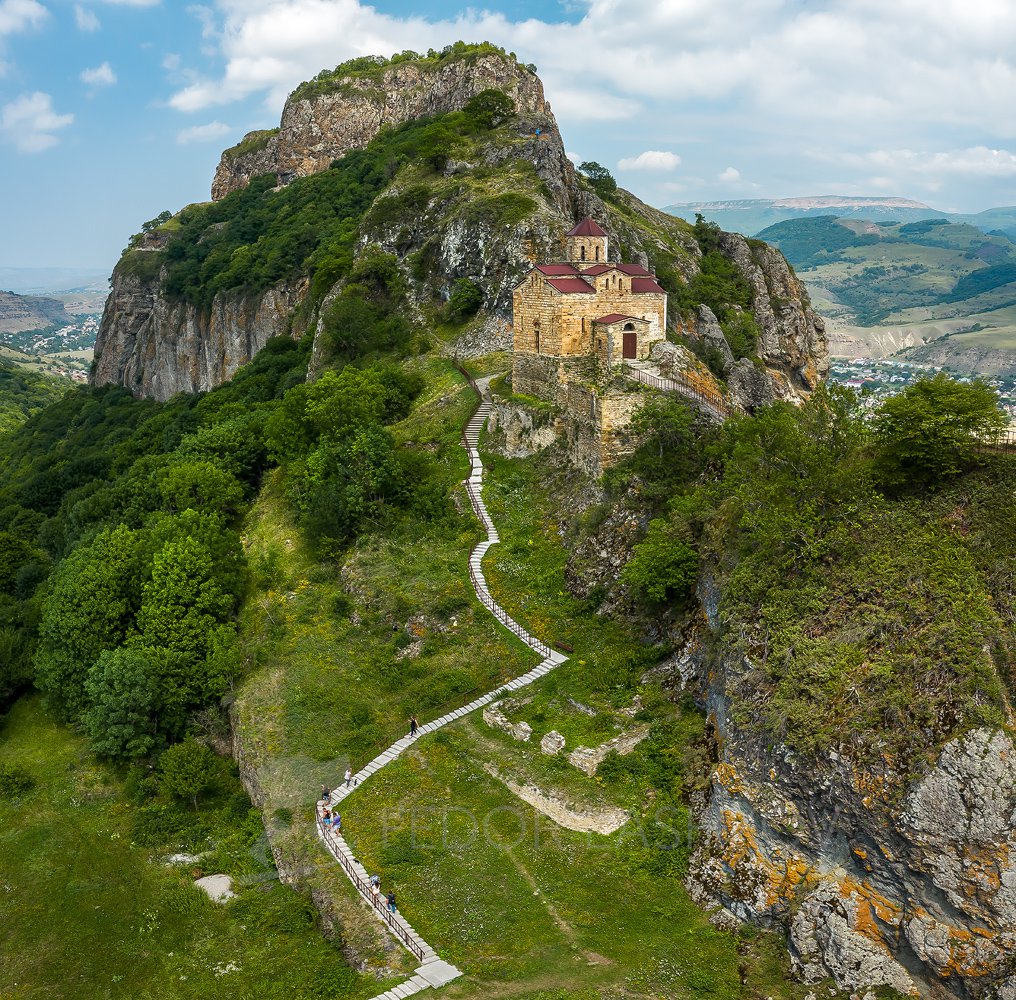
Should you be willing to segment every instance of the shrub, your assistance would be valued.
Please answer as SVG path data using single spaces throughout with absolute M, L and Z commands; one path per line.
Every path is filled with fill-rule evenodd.
M 8 763 L 0 763 L 0 798 L 7 799 L 15 799 L 29 792 L 35 785 L 35 778 L 24 769 Z
M 484 302 L 484 293 L 481 287 L 469 278 L 462 278 L 457 281 L 453 287 L 446 309 L 446 318 L 453 323 L 461 323 L 475 315 Z
M 998 406 L 998 398 L 994 390 L 979 382 L 968 384 L 956 382 L 942 372 L 932 378 L 921 379 L 881 405 L 875 416 L 876 433 L 880 442 L 879 468 L 887 485 L 931 485 L 958 474 L 974 464 L 979 440 L 990 436 L 1006 427 L 1006 418 Z

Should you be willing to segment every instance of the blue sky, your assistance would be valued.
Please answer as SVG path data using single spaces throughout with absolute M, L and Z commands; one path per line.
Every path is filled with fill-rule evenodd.
M 623 185 L 655 205 L 698 200 L 843 194 L 896 195 L 920 200 L 945 210 L 972 211 L 1016 202 L 1016 8 L 1006 0 L 595 0 L 493 2 L 477 6 L 393 0 L 370 6 L 351 0 L 209 0 L 195 4 L 156 0 L 0 0 L 0 181 L 4 186 L 0 267 L 65 266 L 111 268 L 131 233 L 156 213 L 206 198 L 220 152 L 250 129 L 277 125 L 285 95 L 297 83 L 354 55 L 439 47 L 457 39 L 495 41 L 537 65 L 570 152 L 608 166 Z

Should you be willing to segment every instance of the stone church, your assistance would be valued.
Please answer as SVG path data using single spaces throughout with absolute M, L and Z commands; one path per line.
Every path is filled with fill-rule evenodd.
M 639 265 L 608 262 L 608 236 L 594 220 L 586 218 L 565 235 L 567 260 L 535 266 L 515 289 L 513 304 L 513 391 L 553 399 L 558 387 L 571 381 L 576 374 L 588 375 L 591 360 L 596 360 L 606 373 L 623 360 L 647 358 L 653 343 L 665 339 L 667 295 L 652 273 Z

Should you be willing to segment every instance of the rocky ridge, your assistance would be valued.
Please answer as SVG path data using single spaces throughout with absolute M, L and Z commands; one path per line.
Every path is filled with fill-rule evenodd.
M 612 203 L 601 200 L 572 166 L 538 78 L 509 55 L 483 51 L 441 61 L 437 67 L 400 62 L 357 78 L 355 73 L 300 87 L 289 100 L 280 129 L 250 136 L 225 156 L 216 181 L 216 193 L 237 190 L 267 170 L 294 184 L 328 166 L 338 155 L 367 143 L 380 129 L 412 117 L 459 108 L 483 89 L 500 88 L 515 101 L 518 113 L 473 146 L 468 158 L 449 156 L 436 173 L 420 163 L 403 165 L 360 222 L 355 253 L 383 251 L 398 260 L 406 279 L 408 312 L 418 320 L 449 295 L 456 282 L 465 277 L 482 289 L 484 299 L 478 321 L 466 327 L 454 349 L 461 357 L 510 346 L 511 291 L 534 261 L 560 258 L 562 234 L 586 214 L 596 217 L 611 238 L 612 257 L 665 267 L 686 281 L 697 272 L 700 250 L 687 225 L 620 190 Z M 165 399 L 177 391 L 204 391 L 227 379 L 273 335 L 316 332 L 315 363 L 319 362 L 327 312 L 344 286 L 341 281 L 321 298 L 309 301 L 309 280 L 291 280 L 254 294 L 239 288 L 218 293 L 206 309 L 163 292 L 166 254 L 176 232 L 171 222 L 128 250 L 116 268 L 97 343 L 93 384 L 121 383 L 140 396 Z M 826 361 L 823 332 L 781 257 L 731 236 L 727 252 L 753 285 L 759 322 L 765 333 L 762 373 L 755 368 L 730 380 L 749 403 L 808 393 L 822 375 Z
M 353 149 L 363 148 L 382 130 L 414 119 L 461 109 L 472 98 L 488 88 L 506 92 L 520 113 L 550 114 L 540 79 L 512 58 L 491 52 L 474 58 L 442 60 L 432 67 L 426 60 L 394 63 L 376 74 L 344 73 L 330 74 L 327 82 L 316 88 L 313 82 L 292 92 L 284 107 L 278 131 L 250 133 L 235 147 L 224 152 L 212 183 L 212 197 L 215 201 L 246 185 L 252 177 L 273 171 L 281 184 L 327 169 L 331 162 Z

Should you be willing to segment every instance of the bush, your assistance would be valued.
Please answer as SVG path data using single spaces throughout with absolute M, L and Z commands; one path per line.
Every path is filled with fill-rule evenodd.
M 15 799 L 29 792 L 35 785 L 35 778 L 24 769 L 8 763 L 0 763 L 0 799 Z
M 469 278 L 462 278 L 457 281 L 453 287 L 446 309 L 446 318 L 453 323 L 461 323 L 474 316 L 483 304 L 485 296 L 482 288 Z
M 998 406 L 998 397 L 994 390 L 979 382 L 968 384 L 956 382 L 942 372 L 932 378 L 921 379 L 881 405 L 875 416 L 875 426 L 880 445 L 878 465 L 885 483 L 891 486 L 934 485 L 969 468 L 975 463 L 979 440 L 990 437 L 1005 427 L 1007 420 Z

